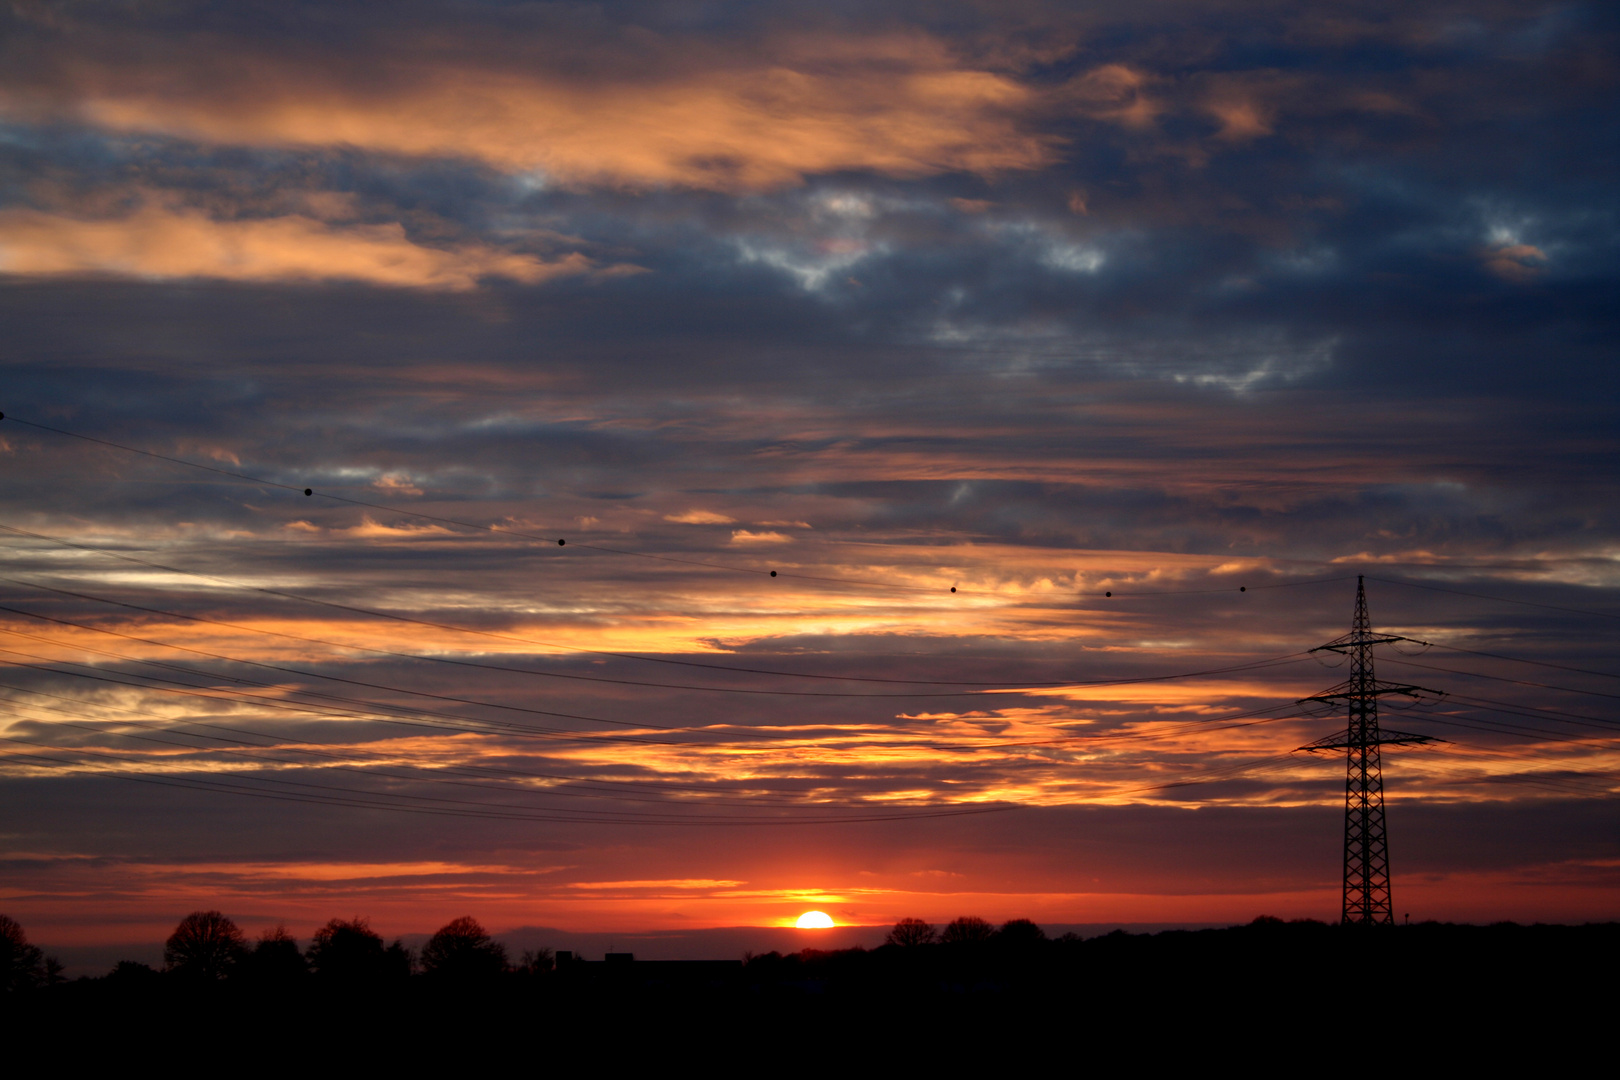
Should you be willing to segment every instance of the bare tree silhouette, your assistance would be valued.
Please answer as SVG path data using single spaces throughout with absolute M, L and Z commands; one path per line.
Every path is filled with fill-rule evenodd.
M 41 984 L 46 978 L 45 960 L 40 949 L 30 944 L 21 925 L 8 916 L 0 915 L 0 992 L 13 992 L 32 988 Z
M 920 919 L 912 918 L 903 918 L 895 924 L 886 937 L 884 943 L 909 948 L 930 944 L 935 940 L 935 930 L 932 925 Z
M 439 929 L 424 947 L 421 956 L 422 967 L 427 974 L 434 977 L 461 980 L 491 979 L 505 971 L 507 958 L 504 946 L 492 939 L 477 920 L 469 916 L 463 916 L 452 921 Z
M 168 970 L 187 977 L 211 981 L 222 979 L 231 973 L 246 951 L 243 934 L 234 922 L 217 910 L 193 912 L 182 919 L 165 944 L 164 961 Z
M 986 920 L 973 916 L 963 916 L 954 920 L 945 927 L 940 936 L 941 943 L 949 945 L 962 945 L 982 943 L 991 939 L 995 934 L 995 928 Z
M 556 965 L 554 953 L 550 948 L 542 947 L 534 950 L 528 950 L 523 953 L 519 969 L 521 973 L 529 975 L 540 975 L 553 971 Z

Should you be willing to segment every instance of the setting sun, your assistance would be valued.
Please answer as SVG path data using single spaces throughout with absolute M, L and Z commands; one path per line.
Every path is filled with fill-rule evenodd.
M 818 911 L 808 911 L 799 916 L 795 924 L 797 928 L 814 929 L 833 928 L 835 924 L 832 918 L 824 912 Z

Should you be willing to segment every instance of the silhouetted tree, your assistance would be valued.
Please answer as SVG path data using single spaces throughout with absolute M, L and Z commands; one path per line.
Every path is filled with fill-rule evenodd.
M 364 918 L 357 917 L 351 920 L 333 919 L 316 931 L 307 955 L 308 963 L 318 976 L 328 979 L 355 982 L 370 982 L 404 978 L 411 973 L 412 957 L 400 940 L 385 948 L 381 936 L 375 933 Z
M 1007 946 L 1027 948 L 1043 943 L 1047 940 L 1043 930 L 1030 919 L 1012 919 L 1003 924 L 996 936 L 999 943 Z
M 123 960 L 118 962 L 108 974 L 107 979 L 117 985 L 133 988 L 149 987 L 161 980 L 161 975 L 148 964 L 129 960 Z
M 507 956 L 504 946 L 494 941 L 474 918 L 464 915 L 441 927 L 426 944 L 421 955 L 421 963 L 425 973 L 436 978 L 462 980 L 490 979 L 505 972 Z
M 245 952 L 244 936 L 234 922 L 217 910 L 194 912 L 183 918 L 165 944 L 164 961 L 169 970 L 185 977 L 212 981 L 224 978 L 232 971 Z
M 385 949 L 383 974 L 388 979 L 405 979 L 413 974 L 416 962 L 415 957 L 401 939 L 397 939 Z
M 46 980 L 45 959 L 40 949 L 30 944 L 21 925 L 8 916 L 0 915 L 0 991 L 11 992 L 34 988 Z
M 326 978 L 353 979 L 368 979 L 380 977 L 386 968 L 386 954 L 383 939 L 370 928 L 368 920 L 358 916 L 351 920 L 333 919 L 315 932 L 306 960 L 316 974 Z
M 244 959 L 242 973 L 258 982 L 281 984 L 293 982 L 306 977 L 309 972 L 308 965 L 295 939 L 282 924 L 261 935 L 253 950 Z
M 903 918 L 895 924 L 886 937 L 885 943 L 910 948 L 932 943 L 935 938 L 935 931 L 932 925 L 920 919 L 912 918 Z
M 991 924 L 982 918 L 965 915 L 954 920 L 945 927 L 940 936 L 941 942 L 948 945 L 965 945 L 986 942 L 994 936 L 995 930 Z
M 555 967 L 555 958 L 552 949 L 543 947 L 533 950 L 528 950 L 523 953 L 519 971 L 524 974 L 531 975 L 541 975 L 552 971 Z

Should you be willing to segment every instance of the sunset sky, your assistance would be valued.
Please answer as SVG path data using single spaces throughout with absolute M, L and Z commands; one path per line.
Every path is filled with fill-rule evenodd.
M 1347 631 L 1360 573 L 1377 629 L 1427 642 L 1382 650 L 1379 675 L 1448 692 L 1382 722 L 1447 741 L 1386 754 L 1395 912 L 1417 919 L 1579 921 L 1620 917 L 1620 377 L 1620 15 L 1602 3 L 319 3 L 17 3 L 0 17 L 0 907 L 46 947 L 105 951 L 159 941 L 188 910 L 221 908 L 251 933 L 363 914 L 385 935 L 424 933 L 463 913 L 492 928 L 615 934 L 784 926 L 814 907 L 846 927 L 970 915 L 1062 926 L 1338 917 L 1344 759 L 1291 752 L 1345 720 L 1295 703 L 1345 677 L 1307 650 Z

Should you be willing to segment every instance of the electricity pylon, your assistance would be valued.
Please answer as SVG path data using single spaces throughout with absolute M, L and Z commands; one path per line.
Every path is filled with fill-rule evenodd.
M 1393 918 L 1380 751 L 1384 745 L 1410 745 L 1434 742 L 1430 737 L 1380 729 L 1378 718 L 1378 697 L 1394 693 L 1416 699 L 1422 694 L 1440 694 L 1421 687 L 1379 681 L 1374 677 L 1373 646 L 1409 639 L 1371 632 L 1363 579 L 1359 576 L 1351 633 L 1311 650 L 1336 652 L 1351 658 L 1350 678 L 1326 691 L 1301 701 L 1347 706 L 1347 729 L 1299 748 L 1309 752 L 1344 749 L 1347 757 L 1345 808 L 1342 923 L 1368 925 L 1393 924 Z

